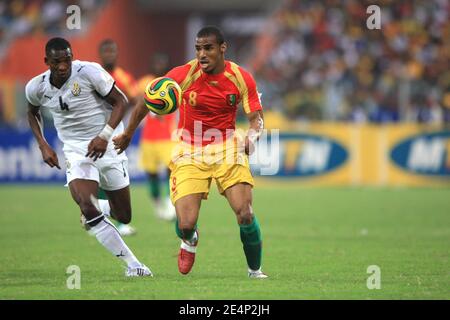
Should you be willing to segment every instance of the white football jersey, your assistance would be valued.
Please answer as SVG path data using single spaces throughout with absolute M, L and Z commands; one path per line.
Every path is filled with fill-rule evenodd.
M 50 83 L 50 69 L 35 77 L 28 82 L 25 89 L 28 102 L 33 105 L 48 108 L 52 115 L 59 139 L 66 145 L 75 146 L 85 149 L 88 143 L 100 133 L 109 120 L 112 111 L 112 107 L 104 98 L 112 91 L 114 84 L 114 80 L 108 72 L 96 63 L 76 60 L 72 62 L 72 71 L 70 77 L 59 90 Z M 123 124 L 121 121 L 115 130 L 114 136 L 123 132 Z M 108 149 L 113 149 L 111 141 L 108 145 Z

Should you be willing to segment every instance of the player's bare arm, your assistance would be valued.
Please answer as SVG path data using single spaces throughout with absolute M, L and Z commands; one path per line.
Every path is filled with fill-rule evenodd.
M 258 110 L 253 112 L 248 113 L 247 116 L 250 125 L 248 133 L 245 140 L 245 153 L 250 156 L 254 150 L 254 145 L 261 135 L 264 128 L 263 114 L 262 110 Z
M 118 154 L 122 153 L 129 145 L 135 131 L 141 122 L 145 117 L 148 114 L 149 110 L 145 105 L 143 98 L 137 102 L 134 108 L 132 113 L 127 127 L 123 133 L 113 138 L 114 148 L 117 150 Z
M 127 101 L 123 94 L 114 86 L 112 90 L 109 94 L 105 99 L 113 108 L 110 118 L 104 130 L 96 137 L 90 142 L 88 146 L 88 150 L 86 156 L 92 158 L 95 162 L 98 158 L 102 158 L 106 151 L 109 140 L 112 135 L 114 130 L 122 119 L 125 113 Z
M 44 162 L 48 164 L 51 168 L 56 167 L 60 169 L 58 158 L 55 151 L 51 147 L 47 142 L 43 134 L 43 123 L 42 118 L 40 112 L 40 108 L 29 103 L 28 106 L 28 110 L 27 114 L 28 120 L 34 136 L 36 140 L 41 151 Z

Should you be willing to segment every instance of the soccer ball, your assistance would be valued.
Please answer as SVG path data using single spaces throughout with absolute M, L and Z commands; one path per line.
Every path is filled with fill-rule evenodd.
M 182 96 L 182 92 L 180 87 L 177 82 L 170 78 L 166 77 L 158 77 L 149 82 L 149 83 L 146 87 L 144 94 L 144 101 L 147 108 L 158 115 L 162 115 L 169 114 L 176 111 L 181 102 Z

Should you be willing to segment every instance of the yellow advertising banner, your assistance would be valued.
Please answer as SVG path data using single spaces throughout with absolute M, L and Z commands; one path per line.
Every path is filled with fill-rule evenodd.
M 312 185 L 347 185 L 388 186 L 450 186 L 450 131 L 437 127 L 414 124 L 393 124 L 379 125 L 339 123 L 315 123 L 295 127 L 282 126 L 289 129 L 284 131 L 270 130 L 267 139 L 262 139 L 255 155 L 251 156 L 252 169 L 259 181 L 279 181 Z M 270 164 L 271 170 L 264 171 Z

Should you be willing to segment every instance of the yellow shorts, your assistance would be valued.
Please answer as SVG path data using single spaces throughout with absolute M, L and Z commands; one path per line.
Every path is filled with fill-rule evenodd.
M 173 204 L 179 199 L 190 194 L 203 193 L 203 198 L 207 199 L 212 179 L 214 179 L 220 193 L 223 194 L 226 189 L 238 183 L 247 183 L 254 187 L 254 180 L 249 167 L 248 158 L 244 153 L 234 150 L 228 152 L 224 149 L 209 146 L 201 148 L 195 152 L 193 150 L 184 152 L 184 156 L 176 156 L 175 150 L 173 158 L 169 166 L 171 170 L 170 183 L 170 195 Z M 190 149 L 184 143 L 184 150 Z M 182 142 L 178 144 L 176 149 L 183 145 Z
M 175 144 L 171 141 L 151 142 L 143 141 L 140 143 L 139 162 L 139 167 L 147 172 L 152 173 L 157 173 L 162 165 L 168 168 L 171 158 L 172 150 Z

